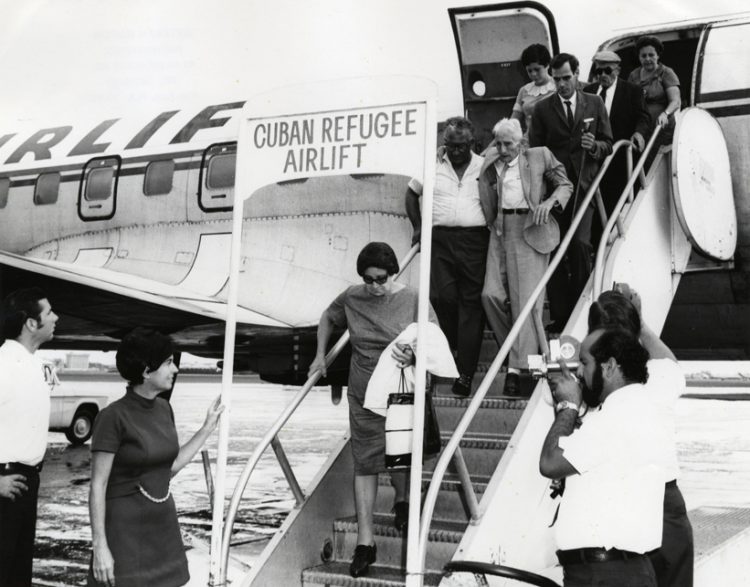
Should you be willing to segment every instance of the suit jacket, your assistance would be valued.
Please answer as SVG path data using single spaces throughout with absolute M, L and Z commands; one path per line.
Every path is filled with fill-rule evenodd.
M 579 184 L 580 194 L 584 195 L 597 173 L 602 160 L 612 152 L 613 137 L 609 119 L 603 102 L 600 97 L 582 93 L 579 89 L 576 94 L 577 105 L 572 129 L 568 126 L 566 114 L 557 92 L 537 103 L 533 111 L 529 136 L 529 147 L 546 146 L 565 167 L 568 177 Z M 581 138 L 584 128 L 584 119 L 592 119 L 589 125 L 589 131 L 595 135 L 595 143 L 592 151 L 584 154 L 581 144 Z M 583 160 L 583 170 L 580 168 Z
M 550 197 L 554 196 L 563 208 L 568 201 L 573 191 L 573 185 L 568 178 L 563 165 L 557 160 L 549 149 L 543 147 L 521 150 L 518 162 L 522 188 L 527 199 L 535 206 Z M 495 223 L 498 213 L 499 197 L 497 191 L 498 176 L 494 163 L 498 160 L 499 156 L 496 146 L 492 144 L 485 153 L 485 160 L 480 171 L 479 182 L 479 191 L 481 204 L 489 225 L 498 229 L 502 229 L 501 223 Z M 544 181 L 555 188 L 551 194 L 547 194 L 547 186 Z
M 646 141 L 649 137 L 653 126 L 650 114 L 646 106 L 643 94 L 640 88 L 634 84 L 618 78 L 609 115 L 613 137 L 615 141 L 624 139 L 629 140 L 635 132 L 640 133 Z M 591 94 L 597 94 L 601 88 L 598 82 L 585 87 L 584 92 Z

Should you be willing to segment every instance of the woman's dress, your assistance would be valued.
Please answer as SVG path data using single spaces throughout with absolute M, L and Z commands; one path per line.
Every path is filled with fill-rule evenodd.
M 649 73 L 639 67 L 632 71 L 627 80 L 639 86 L 642 90 L 647 108 L 651 116 L 652 124 L 656 124 L 660 114 L 665 111 L 669 103 L 669 99 L 667 95 L 667 89 L 673 87 L 679 87 L 680 83 L 676 73 L 669 67 L 659 63 L 653 72 Z M 674 126 L 674 116 L 670 116 L 669 123 L 662 133 L 660 143 L 671 142 Z
M 523 121 L 524 139 L 528 136 L 533 110 L 536 103 L 555 92 L 556 88 L 554 81 L 550 78 L 546 84 L 540 86 L 532 82 L 526 84 L 520 89 L 515 103 L 513 107 L 513 113 L 521 117 Z
M 385 470 L 385 418 L 363 407 L 367 384 L 382 352 L 410 323 L 417 321 L 418 292 L 408 286 L 382 296 L 369 294 L 365 285 L 356 285 L 348 288 L 335 299 L 327 309 L 328 318 L 338 327 L 349 329 L 352 352 L 347 393 L 348 401 L 355 475 L 373 475 Z M 436 323 L 434 312 L 430 310 L 430 319 Z
M 125 396 L 102 410 L 95 423 L 91 450 L 114 453 L 114 459 L 107 486 L 106 499 L 105 530 L 108 544 L 114 560 L 116 587 L 177 587 L 189 582 L 189 573 L 173 498 L 168 496 L 172 465 L 179 452 L 179 445 L 172 409 L 166 400 L 159 398 L 149 400 L 128 389 Z M 90 568 L 88 582 L 89 586 L 98 585 Z

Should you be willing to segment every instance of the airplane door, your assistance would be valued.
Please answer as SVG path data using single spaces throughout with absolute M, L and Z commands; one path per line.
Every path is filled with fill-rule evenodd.
M 519 89 L 529 81 L 520 59 L 522 51 L 529 45 L 536 43 L 545 45 L 553 56 L 558 52 L 558 40 L 553 15 L 547 8 L 535 2 L 515 2 L 485 6 L 449 9 L 459 59 L 466 116 L 473 122 L 477 130 L 476 135 L 479 149 L 484 148 L 491 139 L 491 129 L 499 119 L 510 115 Z
M 113 217 L 116 209 L 116 201 L 117 187 L 121 161 L 120 156 L 112 156 L 91 159 L 84 168 L 78 196 L 78 212 L 81 220 L 107 220 Z

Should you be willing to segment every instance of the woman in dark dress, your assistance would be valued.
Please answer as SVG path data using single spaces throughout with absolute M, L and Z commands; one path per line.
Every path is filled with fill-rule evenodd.
M 322 314 L 317 333 L 317 353 L 308 373 L 319 370 L 326 375 L 325 352 L 334 327 L 349 329 L 352 352 L 347 393 L 354 469 L 354 493 L 358 526 L 358 539 L 349 573 L 355 577 L 366 574 L 370 565 L 377 559 L 373 530 L 373 514 L 377 493 L 379 473 L 385 471 L 385 418 L 363 407 L 367 385 L 382 352 L 410 324 L 417 321 L 418 291 L 392 280 L 400 268 L 393 249 L 385 243 L 373 242 L 364 247 L 357 258 L 357 271 L 365 283 L 349 287 L 340 294 Z M 391 471 L 391 481 L 395 490 L 394 523 L 397 529 L 403 531 L 408 521 L 408 473 Z M 414 355 L 410 347 L 400 348 L 394 347 L 393 356 L 402 367 L 412 363 Z M 430 320 L 436 323 L 437 319 L 431 308 Z
M 92 441 L 92 475 L 89 504 L 92 531 L 93 553 L 88 579 L 88 586 L 129 587 L 176 587 L 188 583 L 189 574 L 174 503 L 170 490 L 170 478 L 191 461 L 216 426 L 223 408 L 217 397 L 208 410 L 204 424 L 184 446 L 180 448 L 171 405 L 157 395 L 171 389 L 178 369 L 173 361 L 173 348 L 170 338 L 152 330 L 138 328 L 123 338 L 116 356 L 117 369 L 129 384 L 125 396 L 102 410 L 96 420 Z

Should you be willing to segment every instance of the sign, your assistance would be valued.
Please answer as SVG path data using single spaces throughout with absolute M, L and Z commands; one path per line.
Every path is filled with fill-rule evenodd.
M 413 102 L 343 110 L 248 120 L 242 137 L 249 149 L 241 165 L 249 165 L 255 185 L 315 176 L 387 172 L 409 175 L 416 162 L 422 163 L 424 154 L 425 104 Z

